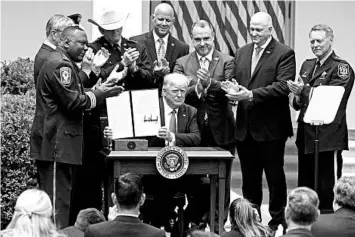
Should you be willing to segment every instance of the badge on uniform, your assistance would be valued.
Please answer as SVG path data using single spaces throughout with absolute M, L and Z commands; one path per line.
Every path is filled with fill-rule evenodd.
M 68 67 L 64 67 L 60 68 L 60 80 L 63 85 L 69 85 L 71 81 L 71 69 Z
M 320 77 L 319 79 L 322 80 L 324 80 L 327 74 L 326 72 L 323 72 Z
M 338 66 L 338 73 L 337 73 L 340 78 L 344 80 L 348 78 L 349 78 L 350 74 L 349 66 L 348 64 L 340 63 Z

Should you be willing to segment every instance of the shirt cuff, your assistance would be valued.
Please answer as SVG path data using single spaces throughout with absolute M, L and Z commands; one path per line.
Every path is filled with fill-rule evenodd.
M 87 69 L 82 69 L 82 71 L 86 74 L 89 79 L 91 77 L 89 76 L 91 72 L 91 70 Z
M 93 73 L 98 77 L 100 75 L 101 69 L 102 68 L 93 67 L 92 70 Z
M 176 139 L 175 138 L 175 134 L 174 133 L 170 133 L 172 134 L 172 141 L 168 143 L 170 144 L 167 145 L 171 146 L 175 146 Z
M 197 83 L 195 86 L 195 90 L 196 94 L 199 99 L 200 99 L 202 95 L 201 91 L 199 94 L 197 87 Z
M 90 91 L 88 91 L 84 93 L 89 97 L 91 103 L 90 105 L 90 109 L 94 108 L 95 106 L 96 108 L 96 97 L 94 93 Z

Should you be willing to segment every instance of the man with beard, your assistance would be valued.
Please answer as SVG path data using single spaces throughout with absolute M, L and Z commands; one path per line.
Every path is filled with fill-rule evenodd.
M 87 49 L 87 37 L 85 32 L 78 27 L 70 26 L 63 30 L 61 37 L 61 43 L 52 54 L 51 53 L 43 65 L 37 78 L 36 97 L 36 110 L 31 133 L 30 152 L 31 157 L 42 163 L 37 164 L 40 182 L 40 187 L 52 198 L 53 204 L 54 220 L 56 224 L 63 228 L 75 222 L 76 214 L 72 214 L 75 186 L 76 170 L 82 163 L 82 158 L 83 110 L 93 108 L 98 104 L 102 103 L 105 98 L 118 95 L 122 91 L 122 87 L 110 85 L 106 83 L 102 84 L 98 89 L 85 92 L 79 74 L 80 71 L 76 64 L 82 61 Z

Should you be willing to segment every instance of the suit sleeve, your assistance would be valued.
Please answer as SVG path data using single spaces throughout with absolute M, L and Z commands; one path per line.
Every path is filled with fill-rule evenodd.
M 95 235 L 94 235 L 91 227 L 89 225 L 85 232 L 84 237 L 95 237 Z
M 231 81 L 234 76 L 235 67 L 234 58 L 231 58 L 231 59 L 225 62 L 224 69 L 224 79 L 227 81 Z
M 58 103 L 65 111 L 72 112 L 81 112 L 82 110 L 92 108 L 96 106 L 97 99 L 98 100 L 102 101 L 104 96 L 100 90 L 93 91 L 89 91 L 81 94 L 77 87 L 79 82 L 76 81 L 74 77 L 72 68 L 67 65 L 62 63 L 58 65 L 54 71 L 49 75 L 45 77 L 45 83 L 47 88 L 50 88 L 51 92 L 56 96 Z
M 265 87 L 256 88 L 252 90 L 253 94 L 253 99 L 254 103 L 262 103 L 270 99 L 277 97 L 284 96 L 288 96 L 289 92 L 290 92 L 287 85 L 287 80 L 294 80 L 296 72 L 295 54 L 293 50 L 289 50 L 283 55 L 281 57 L 276 69 L 276 76 L 275 80 L 272 84 Z
M 184 74 L 184 68 L 182 63 L 180 59 L 177 59 L 177 60 L 174 67 L 173 72 L 176 73 Z
M 197 119 L 197 111 L 196 109 L 191 107 L 191 111 L 190 109 L 189 112 L 188 116 L 189 116 L 187 127 L 188 127 L 188 131 L 185 133 L 176 133 L 175 136 L 176 141 L 174 145 L 184 147 L 195 146 L 199 146 L 199 145 L 201 141 L 200 133 L 198 128 Z

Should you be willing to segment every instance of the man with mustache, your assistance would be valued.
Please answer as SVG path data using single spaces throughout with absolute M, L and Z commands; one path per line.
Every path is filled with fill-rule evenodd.
M 242 189 L 244 197 L 259 207 L 259 214 L 262 201 L 262 177 L 264 170 L 270 193 L 269 211 L 272 218 L 268 224 L 274 233 L 280 223 L 284 223 L 284 208 L 286 204 L 287 192 L 284 168 L 284 153 L 286 140 L 293 135 L 293 131 L 289 106 L 287 81 L 294 79 L 296 70 L 295 53 L 291 48 L 279 42 L 272 37 L 272 20 L 270 15 L 264 12 L 258 12 L 251 17 L 250 26 L 250 35 L 253 42 L 238 49 L 235 54 L 235 78 L 238 83 L 237 88 L 239 92 L 227 95 L 230 100 L 238 102 L 236 125 L 236 146 L 241 165 L 243 184 Z
M 169 73 L 173 71 L 174 66 L 177 59 L 188 54 L 189 52 L 189 46 L 186 44 L 180 41 L 171 35 L 170 29 L 174 22 L 175 21 L 173 8 L 167 3 L 161 3 L 156 6 L 152 15 L 153 30 L 149 32 L 130 38 L 145 46 L 147 50 L 147 56 L 148 60 L 153 68 L 155 80 L 159 85 L 160 91 L 162 86 L 164 76 Z
M 64 29 L 61 36 L 61 42 L 54 52 L 52 52 L 42 66 L 37 78 L 36 97 L 36 110 L 31 133 L 30 150 L 31 157 L 42 162 L 37 164 L 39 171 L 40 186 L 53 200 L 54 219 L 55 223 L 63 228 L 74 223 L 76 216 L 73 212 L 73 200 L 75 188 L 76 171 L 82 163 L 83 119 L 83 114 L 84 110 L 93 108 L 104 101 L 106 97 L 116 96 L 122 91 L 122 87 L 106 83 L 102 84 L 95 90 L 89 90 L 85 92 L 79 75 L 80 71 L 76 64 L 81 62 L 87 50 L 88 50 L 86 33 L 78 27 L 71 26 Z
M 323 213 L 329 213 L 333 212 L 332 206 L 333 200 L 333 187 L 335 183 L 334 161 L 337 151 L 342 150 L 348 150 L 348 132 L 346 118 L 346 110 L 347 104 L 354 82 L 354 72 L 349 63 L 336 55 L 332 48 L 333 40 L 334 36 L 333 31 L 328 25 L 321 24 L 313 26 L 309 34 L 310 46 L 316 58 L 306 60 L 302 65 L 299 76 L 296 81 L 288 81 L 288 85 L 294 96 L 293 102 L 293 106 L 296 110 L 300 110 L 300 114 L 298 118 L 298 123 L 296 144 L 298 148 L 298 186 L 306 186 L 314 189 L 314 171 L 315 167 L 314 146 L 315 135 L 314 128 L 309 124 L 302 122 L 307 109 L 311 92 L 313 88 L 321 85 L 343 86 L 345 91 L 337 113 L 333 122 L 327 125 L 320 126 L 319 149 L 319 184 L 318 191 L 320 202 L 319 210 Z

